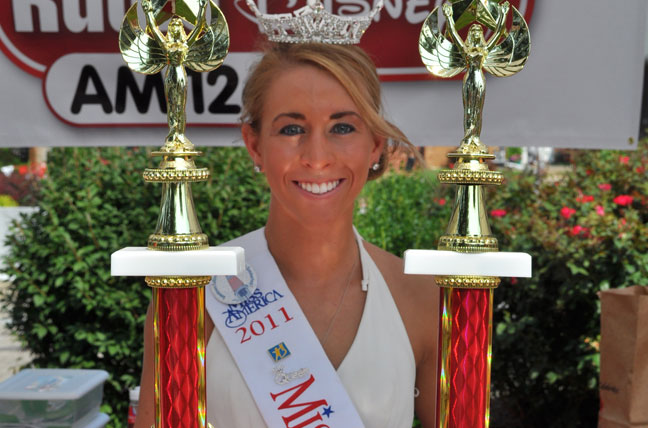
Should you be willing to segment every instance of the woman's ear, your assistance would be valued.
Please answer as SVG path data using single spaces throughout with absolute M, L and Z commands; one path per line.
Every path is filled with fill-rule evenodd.
M 257 131 L 254 130 L 250 124 L 244 123 L 241 128 L 241 132 L 244 143 L 249 154 L 255 166 L 257 166 L 263 170 L 263 166 L 261 163 L 261 157 L 258 145 L 259 139 Z
M 374 147 L 371 154 L 372 165 L 379 162 L 382 155 L 385 153 L 386 149 L 387 141 L 386 137 L 378 136 L 374 136 Z

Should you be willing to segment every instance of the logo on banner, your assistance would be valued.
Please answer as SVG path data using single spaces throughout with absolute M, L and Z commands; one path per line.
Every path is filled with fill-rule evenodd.
M 124 15 L 134 0 L 6 0 L 3 12 L 0 16 L 0 49 L 14 63 L 23 70 L 43 80 L 44 99 L 54 115 L 66 123 L 78 126 L 118 126 L 167 125 L 162 74 L 146 76 L 133 73 L 123 62 L 118 49 L 118 35 Z M 255 50 L 260 38 L 255 19 L 244 0 L 218 1 L 229 25 L 231 38 L 230 53 L 221 67 L 209 73 L 189 73 L 187 123 L 191 125 L 237 125 L 241 107 L 241 92 L 249 67 L 259 57 Z M 444 0 L 384 0 L 384 8 L 363 38 L 361 45 L 376 60 L 382 80 L 413 80 L 430 78 L 421 62 L 418 51 L 418 38 L 422 23 L 433 8 L 441 5 Z M 377 0 L 322 0 L 327 9 L 340 15 L 366 15 Z M 263 13 L 284 13 L 303 6 L 305 0 L 255 0 Z M 519 9 L 528 22 L 533 12 L 534 0 L 512 0 L 511 4 Z

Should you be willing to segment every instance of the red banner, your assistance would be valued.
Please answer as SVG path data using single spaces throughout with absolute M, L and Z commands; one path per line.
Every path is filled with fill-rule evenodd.
M 75 1 L 53 0 L 4 0 L 4 13 L 0 15 L 0 48 L 15 63 L 24 70 L 38 77 L 43 77 L 48 67 L 64 55 L 74 53 L 118 53 L 117 36 L 126 10 L 132 2 L 128 0 L 79 0 Z M 422 69 L 417 47 L 419 33 L 424 20 L 432 9 L 441 5 L 443 0 L 385 0 L 385 6 L 365 35 L 361 44 L 372 56 L 380 69 L 390 70 L 383 77 L 390 76 L 388 80 L 398 80 L 398 76 L 415 77 L 426 77 L 428 73 L 415 72 L 411 69 Z M 254 52 L 260 39 L 255 18 L 243 0 L 221 1 L 220 6 L 228 21 L 231 34 L 231 52 Z M 326 9 L 340 15 L 367 15 L 375 0 L 324 0 Z M 260 10 L 269 13 L 284 13 L 303 6 L 302 2 L 295 0 L 257 0 Z M 514 0 L 510 3 L 517 7 L 529 22 L 533 11 L 534 0 Z
M 118 35 L 125 13 L 134 0 L 1 0 L 4 6 L 0 19 L 0 49 L 21 69 L 43 80 L 43 91 L 46 105 L 59 120 L 74 126 L 121 126 L 166 125 L 162 77 L 137 75 L 125 66 L 118 49 Z M 209 73 L 191 74 L 187 112 L 188 123 L 195 125 L 237 125 L 240 111 L 240 92 L 249 68 L 258 56 L 256 51 L 262 40 L 254 15 L 243 0 L 222 1 L 220 6 L 228 21 L 231 37 L 230 52 L 222 67 Z M 421 27 L 430 10 L 441 5 L 444 0 L 385 0 L 385 6 L 363 38 L 360 45 L 374 58 L 383 81 L 418 80 L 431 78 L 422 64 L 418 52 L 418 39 Z M 375 0 L 323 0 L 325 7 L 336 14 L 345 16 L 369 14 Z M 268 13 L 286 13 L 304 6 L 303 0 L 256 0 L 260 11 Z M 512 0 L 528 20 L 533 12 L 534 0 Z

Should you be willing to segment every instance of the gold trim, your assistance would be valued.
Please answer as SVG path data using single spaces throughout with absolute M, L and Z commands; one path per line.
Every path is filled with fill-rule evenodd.
M 193 156 L 198 157 L 203 155 L 203 151 L 183 150 L 167 150 L 167 147 L 163 146 L 159 150 L 150 152 L 152 153 L 149 154 L 153 157 L 167 156 L 168 157 L 180 157 Z
M 197 320 L 197 354 L 198 376 L 198 408 L 199 428 L 205 428 L 206 420 L 206 391 L 205 368 L 205 330 L 204 326 L 205 318 L 205 289 L 201 287 L 200 289 L 196 290 Z
M 440 343 L 441 347 L 440 358 L 439 383 L 439 413 L 438 418 L 439 424 L 439 428 L 449 428 L 449 423 L 448 416 L 450 413 L 449 409 L 450 401 L 450 379 L 448 375 L 450 368 L 451 338 L 452 328 L 452 289 L 444 288 L 443 293 L 441 312 L 441 339 Z
M 154 350 L 155 354 L 154 359 L 155 363 L 154 384 L 155 406 L 155 427 L 162 428 L 161 405 L 160 401 L 161 397 L 161 382 L 160 369 L 161 365 L 160 344 L 160 330 L 159 307 L 159 301 L 160 297 L 158 289 L 153 289 L 154 335 Z
M 167 251 L 186 251 L 206 249 L 209 247 L 207 234 L 201 233 L 169 235 L 165 234 L 154 234 L 149 235 L 148 242 L 148 248 L 152 250 Z
M 489 292 L 489 309 L 488 340 L 487 361 L 486 374 L 487 378 L 486 380 L 485 403 L 484 427 L 489 428 L 490 422 L 490 402 L 491 380 L 492 352 L 492 340 L 493 318 L 493 303 L 494 293 L 492 289 Z
M 439 237 L 438 250 L 453 251 L 464 253 L 483 252 L 498 252 L 498 240 L 493 236 L 469 236 L 447 235 Z
M 449 184 L 472 184 L 495 185 L 500 185 L 503 181 L 503 173 L 499 171 L 491 171 L 487 170 L 477 171 L 465 169 L 460 169 L 456 170 L 443 170 L 438 173 L 438 179 L 440 183 Z
M 147 276 L 145 279 L 147 285 L 155 289 L 162 288 L 166 289 L 171 288 L 177 289 L 178 288 L 194 288 L 207 286 L 211 280 L 212 276 Z
M 475 153 L 468 151 L 459 151 L 455 152 L 451 152 L 446 155 L 449 158 L 454 158 L 471 159 L 475 160 L 482 159 L 494 159 L 497 157 L 493 154 L 487 153 Z M 461 146 L 456 149 L 459 150 L 462 148 Z
M 444 276 L 435 276 L 436 283 L 439 287 L 448 288 L 475 289 L 493 289 L 498 287 L 500 283 L 500 278 L 498 277 L 477 276 L 467 275 L 451 275 L 447 276 L 443 275 Z
M 196 182 L 205 181 L 210 178 L 210 171 L 206 168 L 201 168 L 181 170 L 151 168 L 147 168 L 143 174 L 144 181 L 149 182 L 157 182 L 161 183 L 168 182 Z

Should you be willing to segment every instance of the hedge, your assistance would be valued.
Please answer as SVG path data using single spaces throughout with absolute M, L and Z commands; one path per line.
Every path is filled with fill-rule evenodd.
M 648 283 L 648 185 L 644 179 L 648 158 L 646 141 L 634 152 L 586 151 L 575 157 L 573 168 L 557 181 L 527 172 L 505 172 L 506 182 L 499 189 L 489 188 L 487 198 L 492 227 L 503 251 L 526 251 L 534 256 L 532 279 L 506 279 L 495 292 L 492 427 L 595 427 L 598 404 L 597 386 L 598 368 L 599 308 L 596 292 L 608 288 Z M 13 281 L 3 300 L 10 312 L 10 327 L 34 355 L 34 366 L 101 368 L 112 374 L 107 383 L 103 410 L 112 415 L 111 427 L 125 426 L 128 387 L 138 384 L 141 367 L 142 327 L 150 292 L 140 279 L 109 276 L 109 255 L 124 246 L 144 245 L 157 219 L 160 188 L 142 183 L 140 172 L 152 163 L 144 150 L 117 148 L 53 149 L 48 160 L 48 175 L 41 182 L 37 213 L 24 218 L 9 236 L 10 251 L 5 272 Z M 357 203 L 355 222 L 362 236 L 399 256 L 408 248 L 434 248 L 449 218 L 454 189 L 438 184 L 434 172 L 420 171 L 409 174 L 391 174 L 367 185 Z M 248 156 L 242 148 L 208 148 L 198 162 L 213 169 L 211 182 L 192 185 L 200 223 L 214 245 L 261 226 L 266 221 L 269 193 L 261 174 L 254 174 Z

